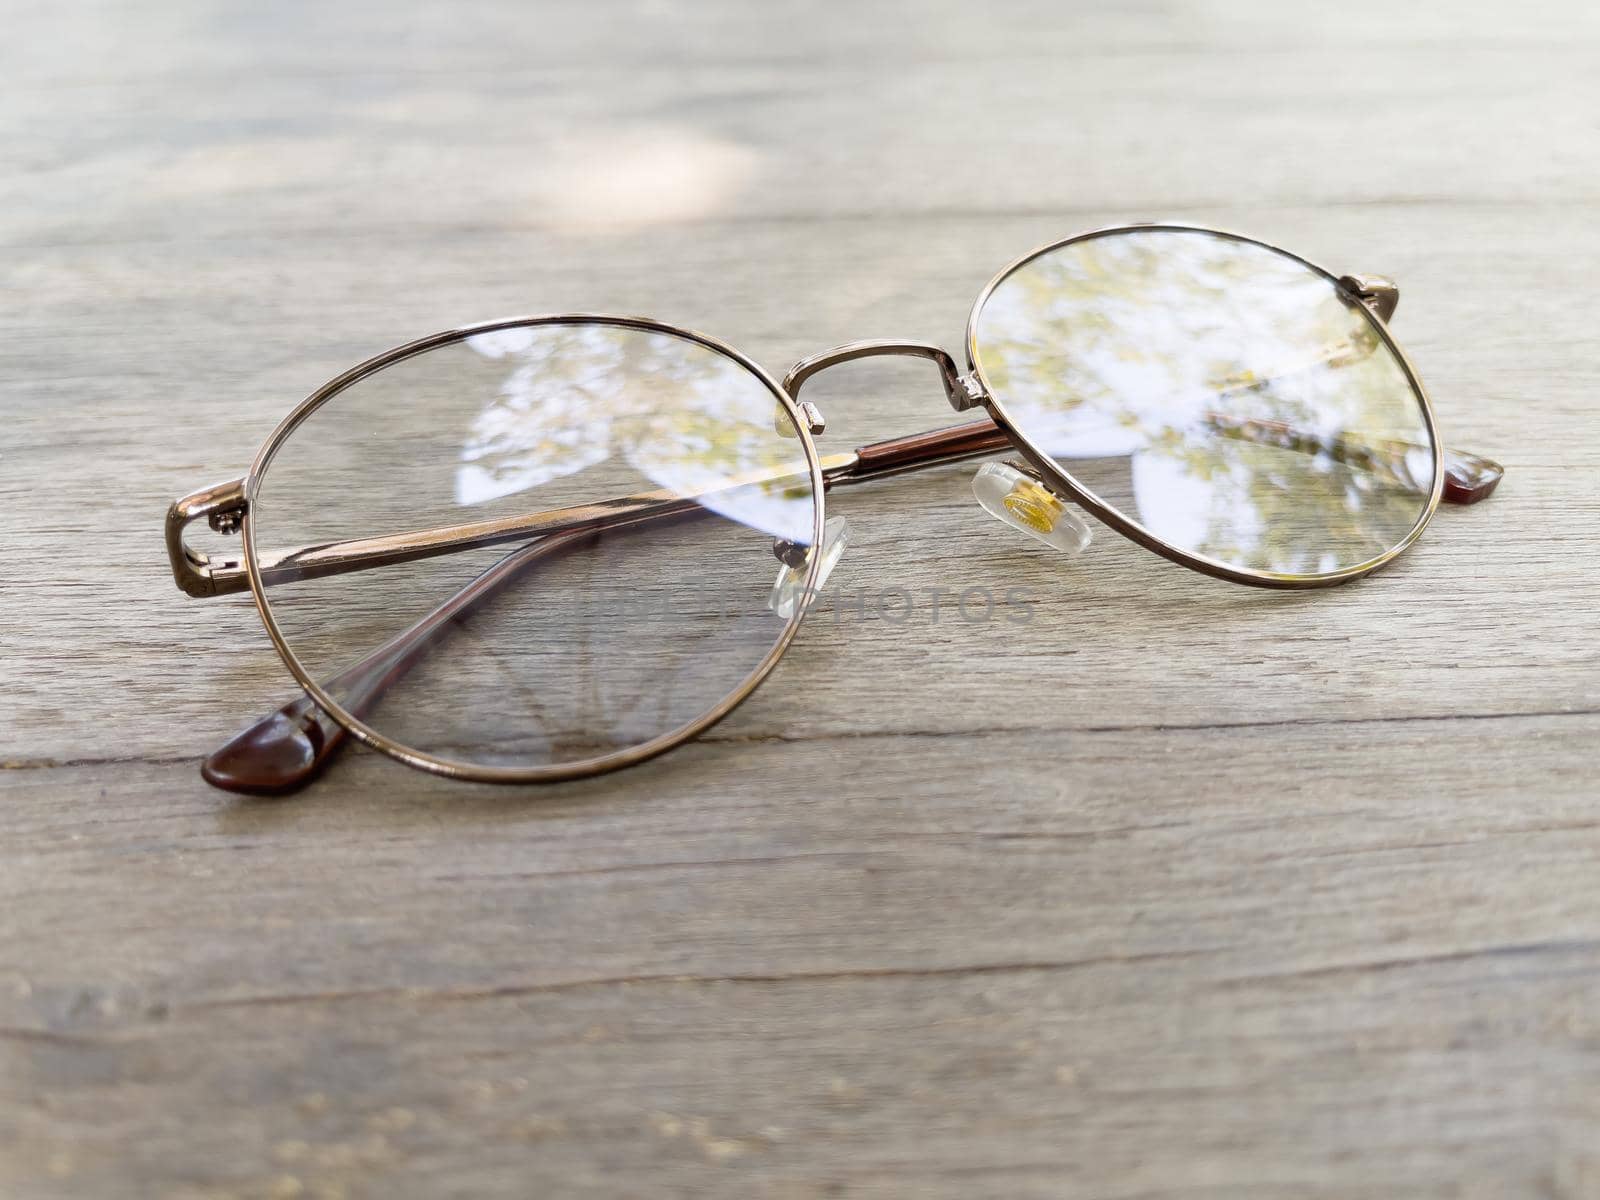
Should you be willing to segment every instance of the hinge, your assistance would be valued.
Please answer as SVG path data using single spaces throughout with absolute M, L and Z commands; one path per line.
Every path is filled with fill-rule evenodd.
M 990 397 L 979 380 L 972 373 L 956 377 L 954 388 L 949 391 L 949 399 L 953 409 L 959 412 L 982 406 Z
M 1366 274 L 1362 275 L 1345 275 L 1338 280 L 1339 284 L 1351 292 L 1386 324 L 1390 321 L 1398 305 L 1399 293 L 1398 285 L 1386 276 Z
M 175 501 L 168 510 L 165 527 L 166 543 L 175 580 L 179 588 L 192 597 L 206 597 L 249 590 L 249 580 L 241 557 L 216 560 L 186 544 L 184 534 L 190 524 L 204 516 L 214 531 L 227 535 L 238 535 L 248 508 L 243 478 L 212 486 Z

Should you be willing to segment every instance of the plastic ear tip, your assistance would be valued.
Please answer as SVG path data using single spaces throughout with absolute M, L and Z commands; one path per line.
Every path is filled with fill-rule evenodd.
M 849 543 L 849 527 L 847 519 L 839 517 L 825 520 L 821 546 L 822 560 L 813 589 L 807 594 L 806 582 L 812 551 L 808 549 L 796 565 L 786 565 L 780 570 L 768 602 L 768 609 L 787 621 L 801 607 L 807 607 L 822 590 Z
M 1090 527 L 1077 513 L 1067 508 L 1063 500 L 1034 477 L 1006 463 L 988 463 L 979 469 L 973 480 L 974 495 L 984 510 L 1001 522 L 1069 556 L 1077 556 L 1088 547 L 1092 539 Z
M 1477 503 L 1491 495 L 1502 479 L 1505 470 L 1499 463 L 1478 456 L 1447 450 L 1445 454 L 1445 476 L 1443 499 L 1451 503 L 1462 505 Z
M 224 790 L 247 795 L 280 795 L 302 787 L 317 775 L 322 760 L 342 739 L 342 735 L 330 738 L 311 701 L 305 698 L 285 706 L 238 733 L 203 762 L 200 772 L 207 783 Z

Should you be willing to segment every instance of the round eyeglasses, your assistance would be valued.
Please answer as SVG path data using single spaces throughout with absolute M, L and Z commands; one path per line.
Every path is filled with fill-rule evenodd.
M 704 335 L 643 318 L 574 314 L 498 321 L 438 334 L 376 356 L 316 390 L 273 431 L 244 477 L 176 501 L 168 515 L 167 545 L 178 584 L 195 596 L 252 590 L 270 637 L 305 693 L 250 725 L 205 761 L 205 778 L 230 791 L 280 793 L 309 783 L 350 736 L 420 769 L 483 782 L 542 782 L 592 775 L 637 763 L 694 736 L 728 713 L 772 671 L 848 543 L 848 527 L 824 514 L 827 490 L 941 463 L 1014 454 L 981 467 L 973 483 L 980 505 L 1010 527 L 1071 556 L 1089 545 L 1092 517 L 1172 560 L 1216 577 L 1268 587 L 1316 587 L 1357 579 L 1394 559 L 1418 536 L 1442 499 L 1465 503 L 1486 497 L 1502 475 L 1496 463 L 1443 449 L 1426 392 L 1386 326 L 1399 292 L 1381 277 L 1337 276 L 1267 243 L 1195 226 L 1143 225 L 1100 230 L 1048 245 L 1013 262 L 983 289 L 968 321 L 966 373 L 938 346 L 910 341 L 859 341 L 801 361 L 780 384 L 737 350 Z M 798 394 L 811 375 L 843 361 L 906 354 L 935 362 L 950 404 L 983 419 L 822 457 L 814 445 L 823 417 Z M 186 544 L 185 528 L 199 518 L 243 541 L 241 558 L 215 561 Z

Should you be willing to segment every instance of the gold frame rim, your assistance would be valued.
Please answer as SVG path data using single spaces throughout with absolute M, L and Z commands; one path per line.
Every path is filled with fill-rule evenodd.
M 965 337 L 967 370 L 982 388 L 981 405 L 1027 460 L 1054 486 L 1115 531 L 1168 560 L 1209 576 L 1243 584 L 1274 589 L 1303 589 L 1332 586 L 1369 575 L 1392 562 L 1415 542 L 1440 507 L 1445 475 L 1444 453 L 1431 400 L 1414 365 L 1376 313 L 1356 296 L 1358 307 L 1400 364 L 1421 407 L 1433 457 L 1433 483 L 1427 504 L 1406 535 L 1382 555 L 1331 573 L 1289 574 L 1244 568 L 1185 550 L 1160 538 L 1135 519 L 1103 500 L 1035 444 L 1010 416 L 978 364 L 977 323 L 982 310 L 996 288 L 1015 271 L 1039 257 L 1078 242 L 1127 233 L 1161 231 L 1202 233 L 1261 247 L 1296 262 L 1328 280 L 1335 288 L 1346 291 L 1339 277 L 1321 265 L 1274 244 L 1244 234 L 1205 225 L 1171 221 L 1127 222 L 1088 230 L 1038 246 L 1007 263 L 981 289 L 969 313 Z
M 766 653 L 733 690 L 686 723 L 631 747 L 566 763 L 521 767 L 480 764 L 421 751 L 386 736 L 348 712 L 310 676 L 288 645 L 272 614 L 261 576 L 254 533 L 255 496 L 261 480 L 284 442 L 316 411 L 361 380 L 405 360 L 480 333 L 518 327 L 557 324 L 598 324 L 662 334 L 693 342 L 734 361 L 763 384 L 792 420 L 803 450 L 813 490 L 813 545 L 822 544 L 825 515 L 825 484 L 815 444 L 796 401 L 765 368 L 729 344 L 701 332 L 647 317 L 589 312 L 544 314 L 496 319 L 438 332 L 386 350 L 352 367 L 317 388 L 280 421 L 254 456 L 241 484 L 246 505 L 241 525 L 244 564 L 255 605 L 278 655 L 307 694 L 356 740 L 408 766 L 452 779 L 489 783 L 550 783 L 596 776 L 639 764 L 696 737 L 728 715 L 768 677 L 795 638 L 808 608 L 799 604 Z M 805 581 L 804 594 L 814 594 L 823 556 L 814 553 Z

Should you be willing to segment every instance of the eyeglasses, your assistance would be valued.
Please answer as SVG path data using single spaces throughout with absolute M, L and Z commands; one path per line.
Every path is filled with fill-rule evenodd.
M 1442 500 L 1470 504 L 1490 494 L 1503 472 L 1493 461 L 1443 449 L 1424 387 L 1387 328 L 1399 290 L 1382 276 L 1338 275 L 1264 242 L 1201 227 L 1155 223 L 1094 230 L 1035 250 L 1006 266 L 981 292 L 968 319 L 966 373 L 936 344 L 861 340 L 800 361 L 781 382 L 715 338 L 645 318 L 573 314 L 496 321 L 430 336 L 368 359 L 315 391 L 270 434 L 245 476 L 177 500 L 167 514 L 166 542 L 177 584 L 193 597 L 251 591 L 272 642 L 305 693 L 249 726 L 204 762 L 205 779 L 232 792 L 285 793 L 311 781 L 350 736 L 417 768 L 472 781 L 545 782 L 592 775 L 644 761 L 700 733 L 741 703 L 777 664 L 848 543 L 848 526 L 824 512 L 827 492 L 934 465 L 1014 453 L 979 468 L 972 487 L 981 506 L 1013 529 L 1072 556 L 1091 541 L 1086 514 L 1171 561 L 1223 580 L 1282 589 L 1346 583 L 1385 566 L 1416 540 Z M 890 354 L 926 358 L 937 366 L 949 404 L 983 419 L 824 456 L 814 446 L 825 420 L 799 392 L 816 373 L 846 361 Z M 214 559 L 186 543 L 188 526 L 200 519 L 243 542 L 240 556 Z

